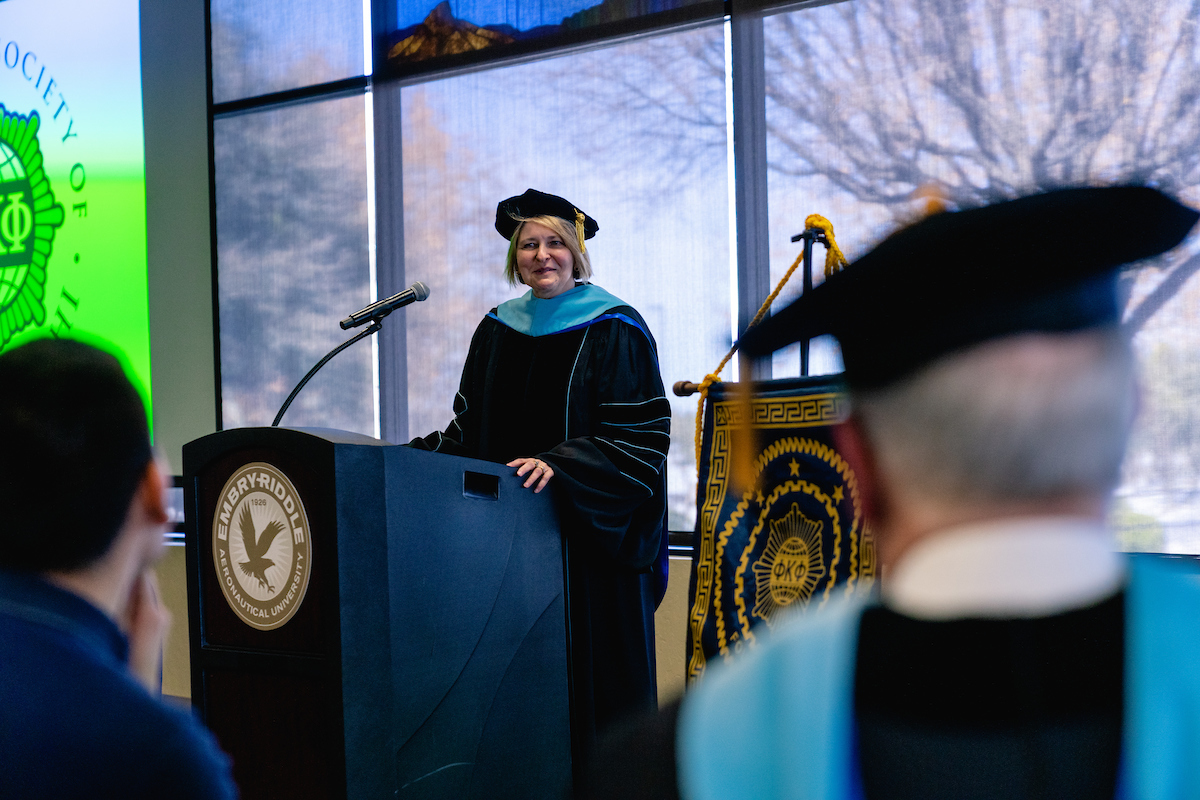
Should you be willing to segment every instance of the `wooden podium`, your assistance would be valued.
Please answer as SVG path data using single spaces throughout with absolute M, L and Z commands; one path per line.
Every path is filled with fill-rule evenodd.
M 245 798 L 560 798 L 571 776 L 567 640 L 561 540 L 549 493 L 534 495 L 504 466 L 394 446 L 360 435 L 331 430 L 259 428 L 224 431 L 189 443 L 184 448 L 187 554 L 193 704 L 234 761 L 234 773 Z

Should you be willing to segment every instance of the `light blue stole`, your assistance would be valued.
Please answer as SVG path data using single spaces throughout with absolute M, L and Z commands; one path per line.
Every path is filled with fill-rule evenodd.
M 853 684 L 857 635 L 861 614 L 870 601 L 861 597 L 829 604 L 824 610 L 796 619 L 734 663 L 714 665 L 699 686 L 689 692 L 681 710 L 677 743 L 680 792 L 684 800 L 849 800 L 861 796 L 853 719 Z M 1130 557 L 1126 604 L 1126 681 L 1124 755 L 1117 797 L 1132 800 L 1180 800 L 1200 797 L 1200 576 L 1160 557 Z
M 558 333 L 588 325 L 612 309 L 627 304 L 600 287 L 590 284 L 581 284 L 553 298 L 541 299 L 534 296 L 531 289 L 520 297 L 500 304 L 491 316 L 510 328 L 524 334 L 535 337 Z M 617 316 L 643 330 L 643 326 L 627 315 L 619 314 Z

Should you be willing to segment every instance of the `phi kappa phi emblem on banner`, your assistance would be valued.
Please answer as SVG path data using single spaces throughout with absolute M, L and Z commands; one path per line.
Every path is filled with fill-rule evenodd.
M 845 397 L 828 378 L 802 378 L 757 384 L 750 407 L 757 453 L 753 466 L 753 485 L 737 494 L 728 482 L 735 437 L 746 433 L 745 406 L 735 401 L 729 387 L 714 384 L 708 395 L 700 468 L 694 564 L 690 590 L 688 679 L 699 678 L 711 658 L 730 655 L 754 643 L 757 626 L 773 627 L 783 616 L 823 605 L 832 598 L 867 590 L 877 572 L 874 543 L 863 519 L 855 475 L 834 446 L 829 428 L 845 416 Z

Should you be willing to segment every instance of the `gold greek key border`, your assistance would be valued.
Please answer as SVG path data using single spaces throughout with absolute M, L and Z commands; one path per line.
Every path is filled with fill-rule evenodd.
M 798 427 L 821 426 L 840 422 L 846 417 L 848 410 L 846 396 L 837 392 L 798 398 L 794 397 L 754 399 L 751 405 L 753 418 L 751 422 L 757 428 Z M 717 428 L 744 424 L 744 404 L 733 401 L 724 401 L 714 404 L 714 433 Z
M 713 438 L 709 462 L 709 473 L 698 521 L 700 526 L 699 553 L 696 562 L 696 594 L 689 616 L 689 631 L 692 647 L 687 676 L 689 682 L 698 679 L 707 667 L 702 645 L 702 633 L 710 605 L 714 606 L 720 652 L 728 655 L 728 644 L 724 629 L 720 595 L 716 588 L 720 559 L 726 542 L 748 507 L 748 497 L 743 497 L 721 534 L 719 544 L 716 540 L 716 520 L 726 496 L 732 430 L 739 422 L 741 403 L 729 400 L 713 403 Z M 754 398 L 751 403 L 754 426 L 766 429 L 789 427 L 815 427 L 841 422 L 848 413 L 847 399 L 843 393 L 831 392 L 803 397 Z M 855 510 L 859 507 L 856 481 L 848 465 L 831 449 L 825 448 L 836 458 L 839 471 L 851 491 Z M 756 459 L 754 473 L 756 479 L 769 460 L 765 452 Z M 850 534 L 852 542 L 860 526 L 857 512 Z M 825 600 L 829 595 L 831 585 L 826 587 Z

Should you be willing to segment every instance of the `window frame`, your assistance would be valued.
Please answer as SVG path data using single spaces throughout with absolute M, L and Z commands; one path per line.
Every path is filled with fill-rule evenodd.
M 783 3 L 754 0 L 710 0 L 676 10 L 588 28 L 577 33 L 426 61 L 402 69 L 386 63 L 387 13 L 383 0 L 371 0 L 371 74 L 217 103 L 213 100 L 212 0 L 205 0 L 210 219 L 216 420 L 218 431 L 223 428 L 220 333 L 219 281 L 214 121 L 225 117 L 261 112 L 287 106 L 361 94 L 369 95 L 373 104 L 374 172 L 376 295 L 385 298 L 405 288 L 401 131 L 387 122 L 400 102 L 401 88 L 467 73 L 524 63 L 694 28 L 722 19 L 730 26 L 733 182 L 736 260 L 737 334 L 743 333 L 771 289 L 767 197 L 767 141 L 763 20 L 765 16 L 848 0 L 803 0 Z M 408 385 L 405 325 L 385 325 L 377 336 L 380 435 L 385 441 L 408 442 Z M 763 380 L 771 378 L 770 359 L 753 362 L 739 357 L 740 374 Z M 690 553 L 692 531 L 670 531 L 670 547 L 675 554 Z

